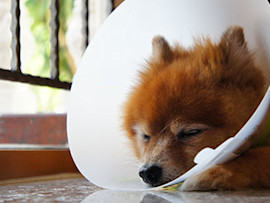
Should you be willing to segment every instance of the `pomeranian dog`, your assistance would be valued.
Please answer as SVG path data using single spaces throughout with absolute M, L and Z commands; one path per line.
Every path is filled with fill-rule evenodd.
M 208 38 L 197 40 L 193 48 L 185 49 L 178 44 L 171 46 L 162 35 L 154 37 L 152 43 L 153 47 L 152 56 L 147 62 L 146 67 L 139 73 L 139 80 L 130 93 L 124 107 L 124 120 L 123 124 L 135 153 L 139 160 L 143 163 L 138 174 L 144 182 L 152 186 L 157 186 L 173 180 L 194 166 L 193 159 L 200 150 L 206 147 L 215 148 L 229 137 L 234 136 L 250 117 L 260 102 L 265 92 L 264 78 L 261 72 L 256 66 L 252 54 L 248 49 L 242 28 L 238 26 L 232 26 L 225 31 L 218 43 L 214 43 Z M 214 167 L 200 174 L 187 179 L 182 186 L 182 190 L 235 190 L 253 188 L 266 188 L 270 186 L 270 147 L 265 146 L 253 148 L 232 161 Z

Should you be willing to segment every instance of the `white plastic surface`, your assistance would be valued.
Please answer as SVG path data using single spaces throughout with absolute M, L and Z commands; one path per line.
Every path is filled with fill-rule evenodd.
M 84 55 L 80 66 L 74 78 L 71 93 L 67 122 L 68 139 L 72 156 L 80 172 L 91 182 L 101 187 L 113 189 L 144 189 L 145 185 L 138 176 L 138 170 L 139 164 L 133 155 L 128 142 L 121 127 L 121 108 L 131 87 L 136 80 L 138 71 L 143 67 L 145 61 L 151 54 L 151 40 L 156 35 L 163 35 L 172 44 L 177 41 L 186 47 L 192 46 L 194 37 L 208 36 L 214 41 L 218 41 L 222 33 L 231 25 L 241 25 L 244 29 L 249 48 L 256 52 L 256 62 L 264 69 L 266 77 L 270 78 L 270 8 L 268 0 L 159 0 L 127 0 L 118 7 L 105 22 L 91 42 Z

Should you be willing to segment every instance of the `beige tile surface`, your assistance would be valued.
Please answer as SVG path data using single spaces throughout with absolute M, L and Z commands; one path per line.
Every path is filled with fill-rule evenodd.
M 82 178 L 72 178 L 74 179 L 55 180 L 16 184 L 10 185 L 0 186 L 0 202 L 82 202 L 119 203 L 124 202 L 131 203 L 135 202 L 146 203 L 157 203 L 180 202 L 216 202 L 214 203 L 231 202 L 270 202 L 270 191 L 249 191 L 227 192 L 177 192 L 173 193 L 151 192 L 138 192 L 122 191 L 104 190 L 97 187 Z
M 2 186 L 0 188 L 0 202 L 81 202 L 85 197 L 99 189 L 95 186 L 94 186 L 84 179 L 82 178 L 76 178 L 74 179 L 69 179 L 48 181 L 29 183 L 18 184 Z

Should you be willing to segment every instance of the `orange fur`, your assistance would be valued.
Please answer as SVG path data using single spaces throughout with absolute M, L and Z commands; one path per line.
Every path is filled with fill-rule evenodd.
M 252 56 L 247 47 L 242 28 L 235 26 L 227 29 L 218 44 L 214 44 L 208 39 L 197 41 L 193 47 L 187 50 L 178 45 L 170 46 L 163 37 L 158 36 L 153 39 L 153 55 L 148 61 L 145 69 L 140 72 L 138 84 L 134 86 L 127 100 L 124 110 L 124 122 L 123 126 L 126 131 L 136 155 L 144 164 L 156 164 L 163 168 L 162 176 L 158 182 L 152 185 L 159 185 L 175 178 L 194 166 L 193 159 L 197 152 L 205 147 L 216 147 L 229 137 L 233 136 L 245 123 L 256 108 L 264 93 L 264 78 L 254 63 Z M 235 167 L 228 164 L 224 164 L 226 175 L 232 167 L 232 174 L 238 174 L 237 169 L 244 176 L 248 174 L 241 171 L 252 170 L 245 166 L 249 164 L 242 161 L 241 166 Z M 179 132 L 192 132 L 199 129 L 199 133 L 193 136 L 184 136 L 179 138 Z M 193 189 L 201 189 L 193 184 L 186 184 L 186 190 Z M 236 184 L 220 188 L 230 189 L 239 188 Z M 216 185 L 211 188 L 211 184 L 200 188 L 213 189 L 219 189 Z M 212 177 L 204 174 L 205 179 L 210 182 Z M 239 179 L 231 178 L 223 181 L 231 181 L 235 182 Z M 254 184 L 254 186 L 270 186 L 270 184 Z M 246 159 L 251 162 L 256 160 L 250 160 L 246 154 Z

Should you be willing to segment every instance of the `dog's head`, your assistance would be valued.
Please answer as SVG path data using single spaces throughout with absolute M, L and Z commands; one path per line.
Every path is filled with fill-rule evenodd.
M 160 185 L 173 179 L 185 172 L 194 165 L 193 160 L 198 151 L 207 146 L 216 147 L 226 139 L 236 133 L 248 119 L 255 109 L 262 98 L 264 91 L 264 79 L 261 72 L 255 66 L 252 56 L 247 47 L 242 28 L 235 26 L 227 29 L 219 43 L 215 44 L 208 39 L 201 40 L 189 49 L 184 49 L 180 45 L 170 46 L 163 37 L 158 36 L 153 39 L 153 53 L 144 70 L 140 72 L 140 79 L 138 83 L 132 90 L 125 105 L 124 118 L 124 127 L 127 132 L 136 155 L 143 164 L 139 173 L 145 182 L 153 186 Z

